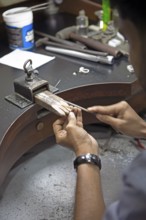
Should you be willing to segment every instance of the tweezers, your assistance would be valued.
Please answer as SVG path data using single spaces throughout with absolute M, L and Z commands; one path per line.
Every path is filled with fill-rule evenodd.
M 32 11 L 36 11 L 45 9 L 49 6 L 49 2 L 45 3 L 39 4 L 33 6 L 18 10 L 19 11 L 9 12 L 8 15 L 20 13 L 30 11 L 31 10 Z
M 74 107 L 76 107 L 86 112 L 91 113 L 88 109 L 74 103 L 70 102 L 66 100 L 65 101 L 65 102 Z

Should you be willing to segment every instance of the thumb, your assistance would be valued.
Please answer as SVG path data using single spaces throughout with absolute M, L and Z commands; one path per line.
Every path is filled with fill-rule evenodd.
M 112 126 L 113 127 L 117 127 L 121 121 L 122 120 L 109 115 L 106 115 L 96 114 L 97 119 L 100 120 L 100 121 Z
M 70 112 L 68 116 L 68 126 L 75 125 L 76 125 L 76 117 L 74 113 L 72 112 Z

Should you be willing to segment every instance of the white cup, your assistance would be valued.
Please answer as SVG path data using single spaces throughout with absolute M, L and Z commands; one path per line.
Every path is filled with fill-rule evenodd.
M 33 22 L 33 14 L 31 10 L 23 11 L 23 9 L 27 9 L 27 7 L 18 7 L 6 11 L 2 14 L 4 22 L 5 22 L 8 35 L 9 45 L 9 46 L 12 50 L 16 49 L 29 50 L 33 48 L 34 46 L 34 41 Z M 15 13 L 19 11 L 22 11 L 18 13 Z

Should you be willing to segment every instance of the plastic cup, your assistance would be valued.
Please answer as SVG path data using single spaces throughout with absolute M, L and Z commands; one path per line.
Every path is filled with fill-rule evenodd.
M 7 32 L 8 36 L 9 46 L 12 50 L 17 49 L 25 50 L 29 50 L 33 48 L 34 46 L 34 41 L 33 22 L 33 14 L 31 10 L 28 10 L 22 13 L 23 9 L 27 9 L 27 7 L 18 7 L 5 11 L 2 15 L 3 19 L 6 25 Z M 15 13 L 18 12 L 20 13 Z

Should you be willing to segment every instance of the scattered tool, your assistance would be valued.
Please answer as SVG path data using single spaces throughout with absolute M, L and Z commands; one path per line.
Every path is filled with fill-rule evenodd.
M 74 57 L 83 59 L 91 61 L 96 62 L 107 64 L 108 64 L 112 65 L 114 61 L 114 57 L 113 56 L 109 56 L 105 57 L 97 56 L 90 54 L 85 53 L 74 50 L 72 50 L 60 48 L 48 46 L 47 46 L 44 48 L 48 51 L 62 54 L 72 56 Z
M 54 42 L 59 43 L 63 45 L 67 45 L 72 46 L 75 48 L 80 48 L 84 49 L 86 47 L 82 45 L 79 45 L 79 44 L 66 40 L 57 38 L 57 37 L 47 34 L 44 33 L 39 31 L 34 31 L 36 35 L 43 37 L 48 38 L 48 40 L 50 40 Z
M 65 40 L 69 39 L 70 32 L 71 33 L 76 33 L 77 31 L 77 27 L 75 26 L 70 26 L 68 27 L 67 27 L 58 31 L 56 34 L 56 37 L 62 39 L 67 39 Z
M 121 51 L 115 48 L 101 42 L 100 41 L 85 37 L 81 36 L 74 31 L 75 27 L 73 26 L 63 29 L 56 33 L 56 36 L 60 39 L 64 40 L 68 40 L 70 39 L 81 43 L 85 45 L 89 48 L 91 48 L 95 50 L 105 52 L 117 58 L 118 57 L 122 55 L 123 55 L 124 51 Z
M 101 51 L 109 54 L 110 55 L 115 56 L 113 57 L 118 57 L 122 55 L 122 52 L 113 47 L 112 47 L 97 40 L 92 39 L 87 37 L 84 37 L 78 34 L 77 33 L 75 30 L 75 26 L 71 26 L 63 29 L 56 33 L 56 37 L 63 40 L 73 40 L 77 42 L 79 42 L 83 44 L 89 48 L 90 50 L 91 48 L 97 51 Z
M 119 50 L 117 50 L 117 49 L 106 44 L 104 44 L 96 40 L 91 39 L 89 38 L 85 38 L 75 33 L 70 33 L 70 39 L 78 41 L 86 45 L 87 47 L 92 48 L 95 50 L 96 50 L 108 53 L 110 55 L 114 56 L 116 58 L 121 57 L 119 56 L 123 55 L 123 52 Z
M 99 56 L 104 56 L 104 57 L 108 55 L 108 53 L 104 52 L 97 51 L 93 50 L 85 49 L 87 48 L 83 49 L 79 47 L 75 48 L 73 46 L 65 45 L 59 44 L 61 43 L 53 42 L 49 41 L 48 38 L 45 37 L 43 38 L 38 39 L 35 43 L 36 47 L 38 47 L 44 45 L 58 47 L 60 48 L 73 50 L 75 49 L 76 51 L 83 52 L 85 53 L 94 55 Z
M 21 13 L 29 11 L 37 11 L 47 9 L 49 5 L 49 2 L 45 3 L 39 4 L 33 6 L 24 8 L 17 11 L 11 12 L 8 13 L 8 15 Z

